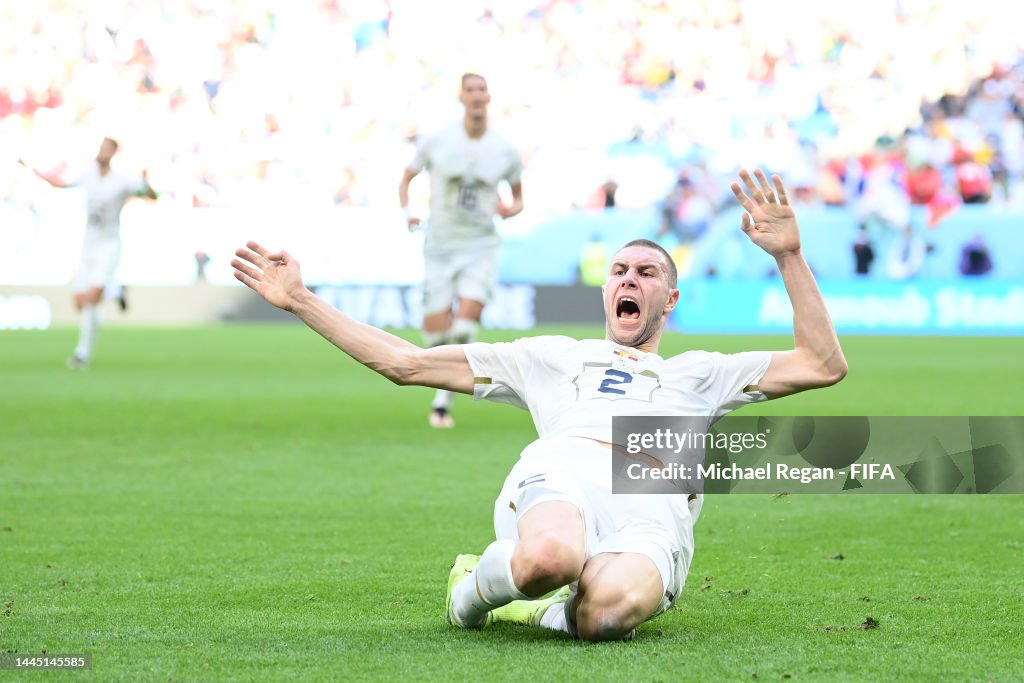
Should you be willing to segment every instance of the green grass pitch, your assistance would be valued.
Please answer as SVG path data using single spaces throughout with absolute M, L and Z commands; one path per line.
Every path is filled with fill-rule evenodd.
M 679 607 L 643 627 L 634 643 L 585 644 L 549 632 L 503 625 L 477 633 L 448 628 L 442 615 L 447 567 L 457 552 L 478 552 L 492 539 L 491 510 L 500 482 L 534 432 L 528 414 L 506 406 L 457 400 L 455 431 L 431 431 L 425 424 L 430 390 L 393 387 L 297 324 L 150 330 L 107 328 L 91 371 L 73 374 L 63 367 L 76 331 L 0 332 L 0 652 L 91 653 L 94 671 L 77 675 L 103 681 L 337 680 L 1020 680 L 1024 642 L 1024 496 L 721 496 L 709 498 L 696 531 L 696 556 Z M 837 387 L 751 408 L 766 414 L 967 415 L 1022 414 L 1023 349 L 1019 338 L 845 338 L 852 373 Z M 729 351 L 786 347 L 786 338 L 670 336 L 662 343 L 665 356 L 693 347 Z M 486 340 L 511 339 L 512 333 L 487 333 Z M 597 335 L 598 329 L 572 329 L 572 335 Z M 0 680 L 26 677 L 0 671 Z

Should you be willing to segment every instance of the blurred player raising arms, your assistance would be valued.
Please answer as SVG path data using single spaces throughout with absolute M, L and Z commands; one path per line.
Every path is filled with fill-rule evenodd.
M 669 608 L 680 595 L 693 552 L 693 529 L 703 497 L 680 494 L 612 495 L 612 416 L 704 416 L 710 421 L 748 403 L 833 384 L 845 377 L 847 365 L 820 292 L 801 253 L 799 230 L 780 178 L 774 177 L 772 186 L 759 170 L 756 181 L 744 171 L 732 189 L 745 210 L 741 227 L 752 241 L 775 258 L 794 309 L 794 349 L 787 351 L 726 354 L 691 351 L 666 359 L 656 355 L 665 325 L 679 298 L 674 262 L 660 246 L 645 240 L 632 241 L 616 253 L 603 290 L 606 338 L 580 341 L 556 336 L 526 338 L 510 343 L 453 345 L 422 349 L 376 328 L 353 321 L 310 292 L 303 284 L 298 263 L 286 252 L 272 253 L 252 241 L 232 260 L 236 277 L 272 304 L 289 311 L 349 355 L 399 385 L 421 385 L 454 391 L 529 409 L 540 437 L 526 448 L 508 476 L 494 507 L 496 540 L 479 556 L 459 555 L 449 576 L 447 614 L 452 625 L 479 629 L 494 620 L 516 621 L 563 631 L 587 640 L 615 640 L 629 637 L 637 625 Z M 532 601 L 555 590 L 553 597 Z
M 104 138 L 101 143 L 94 164 L 72 183 L 65 183 L 48 176 L 33 168 L 35 174 L 56 188 L 78 187 L 84 190 L 87 203 L 87 222 L 79 268 L 74 283 L 74 302 L 81 315 L 79 341 L 67 365 L 74 369 L 85 369 L 90 362 L 100 327 L 99 307 L 105 288 L 111 283 L 119 261 L 121 248 L 120 227 L 120 215 L 126 201 L 134 195 L 156 200 L 157 195 L 149 184 L 147 172 L 143 171 L 140 180 L 132 181 L 111 168 L 111 160 L 118 150 L 119 144 L 111 138 Z
M 498 276 L 497 252 L 500 241 L 495 229 L 494 215 L 506 218 L 519 214 L 523 207 L 521 180 L 522 164 L 516 148 L 488 127 L 487 110 L 490 98 L 486 80 L 478 74 L 467 73 L 462 76 L 460 98 L 465 110 L 463 119 L 420 141 L 414 158 L 404 173 L 399 188 L 399 201 L 406 214 L 410 230 L 416 229 L 421 220 L 409 211 L 409 183 L 423 169 L 429 170 L 431 183 L 430 216 L 424 243 L 424 279 L 423 340 L 428 347 L 452 343 L 462 344 L 475 341 L 483 309 L 493 295 Z M 435 427 L 450 427 L 455 425 L 450 413 L 451 392 L 440 388 L 432 403 L 430 424 Z M 511 186 L 513 201 L 511 207 L 500 202 L 497 186 L 503 179 Z

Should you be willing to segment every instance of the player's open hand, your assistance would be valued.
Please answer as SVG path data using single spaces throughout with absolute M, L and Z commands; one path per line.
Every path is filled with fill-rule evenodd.
M 739 175 L 745 186 L 746 193 L 737 182 L 732 183 L 731 189 L 745 210 L 742 219 L 742 229 L 754 243 L 776 258 L 800 251 L 800 238 L 794 211 L 789 204 L 785 189 L 779 176 L 773 174 L 772 179 L 773 188 L 762 171 L 758 168 L 755 172 L 757 184 L 746 170 L 741 170 Z
M 285 251 L 271 253 L 266 248 L 250 240 L 245 247 L 235 251 L 237 258 L 231 261 L 235 277 L 244 284 L 254 290 L 270 303 L 284 310 L 291 311 L 298 298 L 308 292 L 302 280 L 299 263 Z

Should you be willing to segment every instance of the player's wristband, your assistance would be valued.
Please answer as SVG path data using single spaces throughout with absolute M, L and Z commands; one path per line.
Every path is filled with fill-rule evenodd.
M 407 221 L 415 217 L 410 210 L 408 206 L 404 206 L 406 207 L 402 207 L 403 212 Z

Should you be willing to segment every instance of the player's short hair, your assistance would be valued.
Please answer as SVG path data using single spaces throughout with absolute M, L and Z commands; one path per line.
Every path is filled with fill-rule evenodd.
M 636 246 L 648 248 L 658 251 L 664 256 L 668 271 L 668 281 L 671 288 L 676 289 L 678 277 L 676 265 L 670 254 L 660 245 L 650 240 L 644 239 L 635 239 L 622 246 L 618 251 L 621 251 L 629 247 Z
M 461 77 L 461 88 L 465 91 L 467 80 L 473 78 L 478 78 L 484 81 L 486 87 L 487 82 L 485 77 L 479 73 L 473 72 L 465 72 Z
M 113 146 L 114 151 L 117 152 L 120 146 L 119 142 L 115 139 L 108 136 L 103 138 L 103 142 L 109 141 Z

